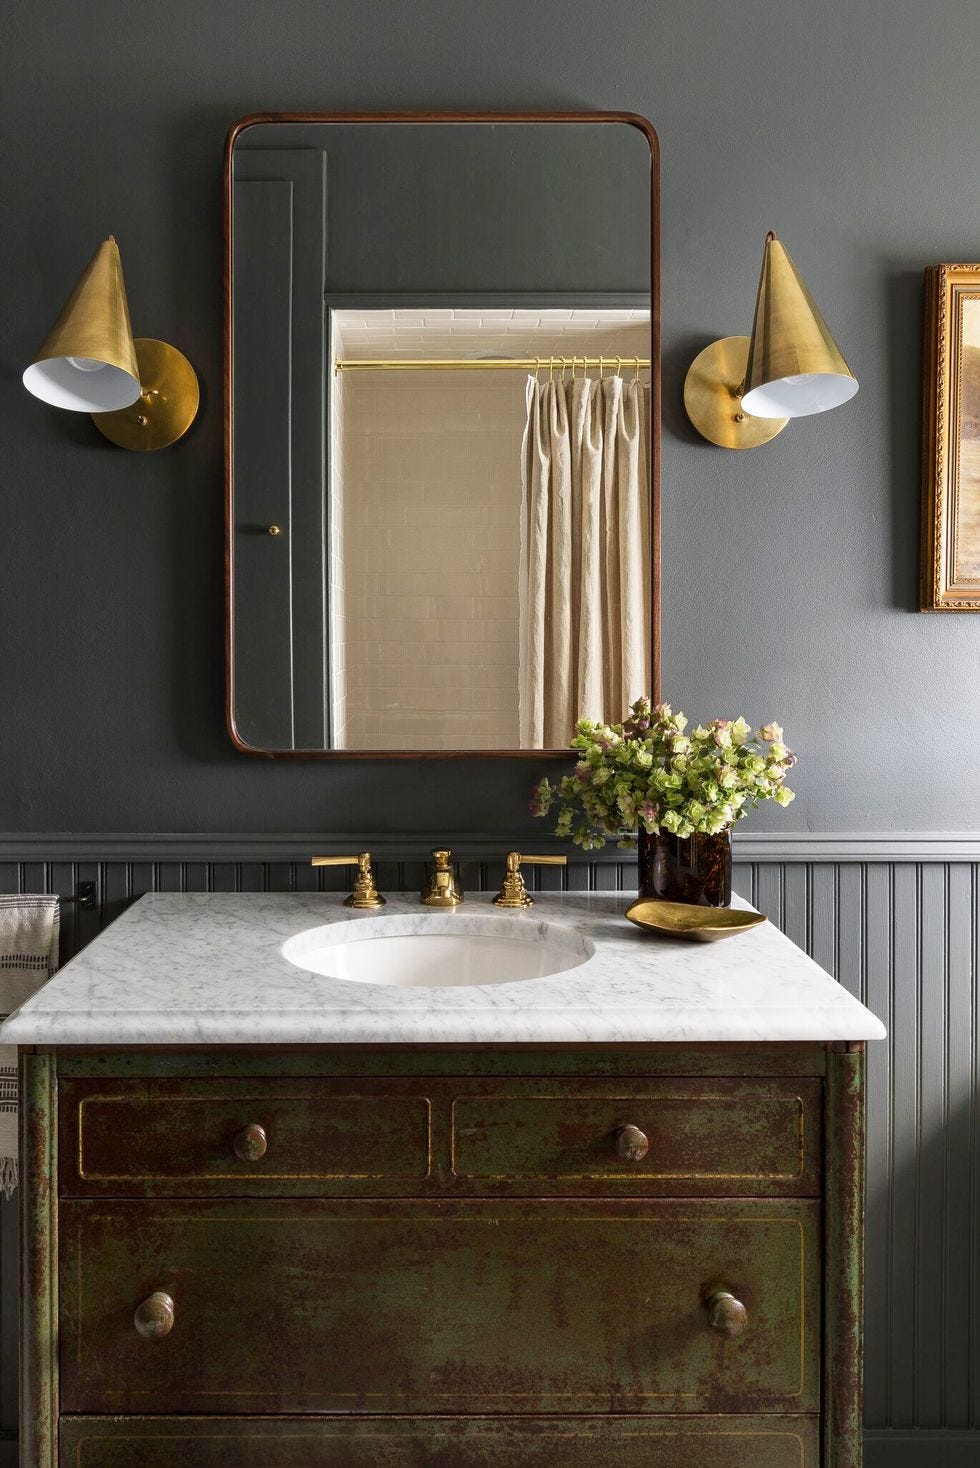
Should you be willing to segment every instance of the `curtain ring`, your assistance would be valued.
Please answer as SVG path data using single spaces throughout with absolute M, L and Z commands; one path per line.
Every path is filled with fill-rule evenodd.
M 540 358 L 536 356 L 534 359 L 534 378 L 536 383 L 538 382 L 540 367 Z
M 640 379 L 640 360 L 637 355 L 634 359 L 635 370 L 634 377 L 635 382 L 639 383 Z
M 602 381 L 604 374 L 604 358 L 600 355 L 598 360 L 599 380 Z
M 549 384 L 553 383 L 554 357 L 549 358 L 548 371 L 548 380 Z
M 622 357 L 617 356 L 615 360 L 616 364 L 616 375 L 621 377 L 622 361 Z
M 567 359 L 562 355 L 560 359 L 561 363 L 561 383 L 564 385 L 567 366 Z

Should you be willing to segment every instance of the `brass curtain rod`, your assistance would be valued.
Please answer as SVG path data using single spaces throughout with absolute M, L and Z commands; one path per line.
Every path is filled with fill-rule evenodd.
M 335 359 L 336 373 L 372 370 L 412 371 L 427 370 L 467 370 L 476 371 L 521 370 L 531 372 L 542 370 L 613 369 L 631 369 L 635 371 L 652 367 L 650 358 L 610 356 L 597 357 L 538 357 L 509 359 Z

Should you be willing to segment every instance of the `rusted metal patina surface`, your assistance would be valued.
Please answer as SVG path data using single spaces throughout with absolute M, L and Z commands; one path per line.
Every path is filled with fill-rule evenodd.
M 228 1418 L 142 1418 L 62 1419 L 63 1460 L 73 1468 L 214 1468 L 557 1468 L 757 1468 L 819 1468 L 818 1419 L 806 1416 L 673 1418 L 532 1418 L 503 1421 L 486 1418 L 365 1418 L 361 1420 Z
M 550 1193 L 661 1196 L 819 1196 L 821 1189 L 821 1083 L 815 1079 L 676 1078 L 616 1082 L 554 1081 L 473 1082 L 455 1088 L 452 1104 L 452 1172 L 457 1184 L 502 1193 Z
M 22 1468 L 288 1468 L 553 1468 L 704 1468 L 860 1468 L 863 1055 L 837 1046 L 576 1047 L 350 1047 L 41 1052 L 24 1056 L 24 1360 Z M 139 1331 L 139 1311 L 168 1296 L 167 1332 Z M 60 1076 L 62 1172 L 58 1215 L 52 1189 L 58 1170 L 55 1068 Z
M 864 1083 L 864 1046 L 834 1047 L 828 1054 L 825 1115 L 826 1160 L 825 1229 L 825 1306 L 823 1396 L 823 1468 L 861 1468 L 863 1457 L 862 1419 L 863 1353 Z
M 692 1045 L 673 1043 L 637 1044 L 467 1045 L 356 1045 L 209 1047 L 128 1049 L 59 1047 L 58 1077 L 229 1076 L 368 1076 L 372 1077 L 481 1076 L 685 1076 L 703 1078 L 709 1076 L 824 1076 L 826 1067 L 826 1046 L 818 1043 L 782 1043 L 735 1042 Z
M 581 1201 L 196 1200 L 67 1200 L 61 1210 L 62 1410 L 81 1413 L 155 1411 L 494 1413 L 801 1412 L 819 1404 L 820 1206 L 816 1200 Z M 164 1340 L 147 1342 L 134 1334 L 133 1305 L 161 1290 L 173 1299 L 175 1324 Z M 711 1328 L 704 1290 L 728 1288 L 747 1309 L 751 1327 L 735 1340 Z
M 362 1192 L 396 1196 L 424 1191 L 430 1170 L 430 1106 L 425 1088 L 409 1080 L 359 1084 L 314 1077 L 303 1079 L 265 1077 L 249 1080 L 233 1075 L 222 1078 L 67 1079 L 60 1085 L 61 1195 L 254 1196 L 258 1194 L 342 1195 Z
M 24 1050 L 20 1058 L 21 1204 L 21 1303 L 20 1458 L 22 1468 L 57 1468 L 58 1380 L 57 1212 L 56 1099 L 53 1057 Z
M 660 1078 L 459 1080 L 441 1077 L 368 1083 L 316 1078 L 108 1078 L 69 1078 L 60 1084 L 60 1162 L 62 1196 L 420 1196 L 434 1194 L 649 1196 L 819 1196 L 821 1186 L 822 1087 L 817 1079 Z M 257 1157 L 242 1156 L 244 1138 L 262 1134 Z

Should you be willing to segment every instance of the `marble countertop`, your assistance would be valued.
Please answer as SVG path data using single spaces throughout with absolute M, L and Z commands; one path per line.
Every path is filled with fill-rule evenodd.
M 709 944 L 659 938 L 628 923 L 622 915 L 633 896 L 627 893 L 539 895 L 530 911 L 501 914 L 488 893 L 471 895 L 455 914 L 493 918 L 515 935 L 534 937 L 544 921 L 572 929 L 586 960 L 562 975 L 470 987 L 406 988 L 334 979 L 301 969 L 282 956 L 284 943 L 316 925 L 379 922 L 379 916 L 346 909 L 337 894 L 219 894 L 150 894 L 138 900 L 0 1027 L 0 1041 L 10 1044 L 421 1043 L 795 1041 L 872 1040 L 886 1035 L 882 1023 L 769 922 L 733 938 Z M 391 895 L 381 917 L 428 919 L 415 894 Z

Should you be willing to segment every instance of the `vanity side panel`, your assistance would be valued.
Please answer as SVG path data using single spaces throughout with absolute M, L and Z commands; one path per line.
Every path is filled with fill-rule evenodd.
M 179 1468 L 230 1468 L 341 1468 L 555 1468 L 644 1468 L 668 1462 L 672 1468 L 819 1468 L 819 1435 L 816 1417 L 784 1417 L 628 1418 L 527 1418 L 504 1422 L 487 1418 L 369 1418 L 356 1421 L 318 1418 L 63 1418 L 61 1436 L 64 1461 L 73 1468 Z
M 824 1468 L 862 1468 L 864 1259 L 864 1046 L 829 1050 L 825 1099 L 825 1268 L 823 1398 Z
M 57 1105 L 54 1056 L 22 1049 L 20 1062 L 21 1202 L 21 1293 L 20 1462 L 23 1468 L 58 1468 L 58 1362 L 57 1195 Z

